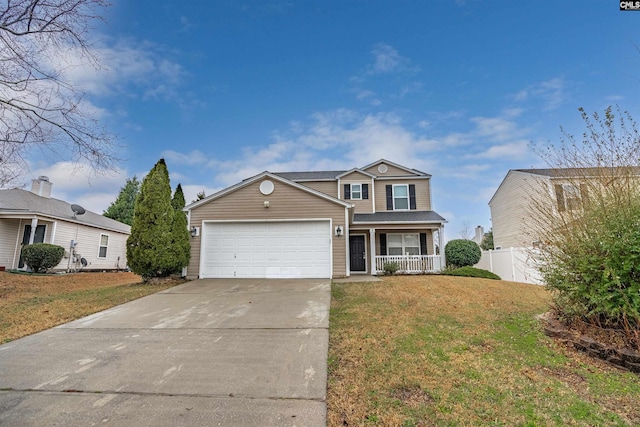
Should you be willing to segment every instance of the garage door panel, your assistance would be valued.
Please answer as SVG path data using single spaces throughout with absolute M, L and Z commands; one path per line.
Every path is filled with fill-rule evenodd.
M 297 222 L 242 223 L 206 223 L 203 235 L 203 256 L 202 265 L 203 277 L 271 277 L 276 278 L 295 277 L 331 277 L 331 232 L 329 221 L 303 221 Z

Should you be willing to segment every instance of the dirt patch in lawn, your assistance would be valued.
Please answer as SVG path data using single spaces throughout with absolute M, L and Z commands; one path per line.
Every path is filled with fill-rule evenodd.
M 15 274 L 8 272 L 0 272 L 0 343 L 10 341 L 109 308 L 176 285 L 184 280 L 150 284 L 142 284 L 139 276 L 129 272 L 90 273 L 86 272 L 69 274 L 42 275 Z

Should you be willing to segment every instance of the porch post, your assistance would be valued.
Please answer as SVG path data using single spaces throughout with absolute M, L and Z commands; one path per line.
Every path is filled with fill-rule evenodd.
M 37 217 L 31 220 L 31 230 L 29 240 L 29 244 L 33 244 L 35 236 L 36 230 L 38 224 L 38 220 Z
M 369 230 L 369 237 L 370 247 L 369 254 L 370 252 L 371 271 L 371 275 L 377 275 L 376 259 L 375 240 L 375 229 L 373 228 Z
M 441 225 L 439 229 L 439 245 L 441 261 L 441 269 L 444 269 L 446 266 L 446 260 L 444 248 L 444 225 Z

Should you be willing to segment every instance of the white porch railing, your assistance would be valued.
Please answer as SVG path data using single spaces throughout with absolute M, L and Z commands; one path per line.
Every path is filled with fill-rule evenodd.
M 404 273 L 414 274 L 419 273 L 436 273 L 442 271 L 442 259 L 440 255 L 410 255 L 406 256 L 400 255 L 389 255 L 385 256 L 375 256 L 376 271 L 379 275 L 384 272 L 384 265 L 387 263 L 395 263 L 399 266 L 398 273 Z

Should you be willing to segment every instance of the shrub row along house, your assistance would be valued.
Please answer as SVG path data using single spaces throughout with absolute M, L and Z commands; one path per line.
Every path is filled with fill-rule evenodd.
M 432 210 L 430 175 L 383 159 L 360 168 L 338 171 L 291 172 L 278 173 L 264 172 L 186 206 L 191 232 L 191 258 L 185 275 L 190 278 L 287 278 L 347 277 L 353 274 L 380 274 L 387 262 L 396 262 L 404 272 L 436 272 L 443 267 L 443 239 L 445 219 Z
M 31 191 L 16 188 L 12 189 L 0 190 L 0 267 L 7 269 L 27 269 L 21 256 L 22 246 L 34 243 L 49 243 L 66 248 L 65 257 L 52 271 L 85 269 L 90 270 L 109 270 L 124 269 L 126 265 L 126 241 L 130 233 L 130 226 L 92 212 L 79 210 L 72 204 L 51 197 L 52 184 L 46 176 L 32 181 Z

